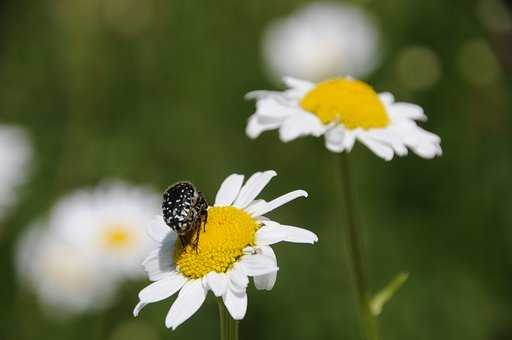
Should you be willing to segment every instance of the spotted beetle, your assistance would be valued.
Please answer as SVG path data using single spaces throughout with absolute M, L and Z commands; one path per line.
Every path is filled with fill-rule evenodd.
M 180 238 L 183 247 L 190 243 L 195 235 L 194 243 L 194 247 L 197 251 L 201 226 L 206 224 L 208 213 L 208 204 L 202 193 L 197 190 L 192 183 L 184 181 L 185 182 L 179 182 L 169 187 L 164 193 L 162 207 L 164 221 L 171 229 L 177 233 Z

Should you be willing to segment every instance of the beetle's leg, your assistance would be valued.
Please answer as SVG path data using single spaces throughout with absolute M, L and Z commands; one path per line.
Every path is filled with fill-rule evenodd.
M 203 223 L 203 231 L 206 232 L 207 215 L 207 213 L 202 213 L 201 220 L 202 225 Z
M 193 247 L 195 250 L 197 254 L 198 252 L 198 247 L 200 234 L 201 230 L 201 226 L 200 225 L 196 227 L 195 228 L 195 237 Z

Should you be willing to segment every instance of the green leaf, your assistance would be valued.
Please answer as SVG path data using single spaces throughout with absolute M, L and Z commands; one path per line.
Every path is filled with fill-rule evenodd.
M 377 316 L 381 314 L 384 304 L 388 302 L 394 295 L 398 290 L 406 281 L 410 273 L 402 272 L 397 275 L 379 292 L 371 299 L 370 304 L 370 308 L 373 315 Z

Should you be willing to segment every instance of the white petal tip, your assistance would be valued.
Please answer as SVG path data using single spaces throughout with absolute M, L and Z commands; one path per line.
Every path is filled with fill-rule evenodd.
M 262 92 L 257 90 L 255 91 L 251 91 L 245 94 L 244 97 L 245 100 L 253 100 L 258 99 L 258 93 L 260 93 Z
M 301 196 L 305 198 L 309 198 L 307 197 L 309 196 L 307 192 L 303 190 L 299 190 L 299 192 L 300 196 L 299 197 Z
M 314 243 L 318 242 L 318 236 L 315 234 L 311 232 L 312 235 L 311 236 L 308 243 L 311 244 L 316 244 Z
M 315 234 L 315 236 L 310 238 L 306 240 L 305 238 L 301 243 L 311 244 L 312 245 L 318 242 L 318 238 Z
M 141 301 L 139 301 L 139 302 L 136 306 L 133 311 L 133 315 L 134 317 L 138 317 L 139 314 L 142 309 L 146 304 Z

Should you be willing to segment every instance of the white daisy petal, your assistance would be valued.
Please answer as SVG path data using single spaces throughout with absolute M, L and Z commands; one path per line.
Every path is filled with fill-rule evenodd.
M 293 140 L 299 137 L 310 135 L 318 137 L 322 135 L 325 131 L 325 127 L 321 121 L 314 115 L 304 112 L 297 112 L 296 114 L 284 120 L 279 131 L 280 139 L 284 142 L 288 142 Z
M 223 295 L 225 292 L 227 288 L 229 281 L 229 280 L 228 276 L 224 273 L 211 272 L 206 275 L 208 284 L 210 288 L 213 292 L 215 296 L 219 297 Z
M 238 195 L 242 186 L 244 178 L 244 175 L 233 174 L 226 178 L 222 184 L 216 196 L 215 202 L 215 206 L 222 206 L 231 205 L 234 201 Z
M 385 105 L 389 105 L 393 104 L 394 100 L 394 96 L 389 92 L 378 93 L 379 98 L 382 102 Z
M 373 139 L 378 142 L 383 143 L 392 147 L 393 151 L 399 156 L 404 156 L 408 154 L 407 149 L 403 142 L 398 135 L 394 134 L 393 132 L 386 129 L 382 130 L 374 129 L 366 133 L 368 137 Z
M 229 271 L 229 275 L 230 283 L 233 284 L 229 287 L 233 288 L 233 286 L 238 288 L 238 291 L 245 291 L 246 288 L 249 282 L 249 281 L 246 274 L 244 268 L 239 264 L 241 263 L 235 263 L 234 267 Z
M 266 256 L 258 254 L 253 255 L 245 255 L 241 257 L 240 263 L 245 273 L 250 276 L 255 276 L 264 275 L 279 270 L 275 263 L 272 259 Z
M 369 137 L 365 135 L 363 136 L 359 136 L 359 140 L 378 156 L 382 158 L 387 161 L 390 161 L 393 157 L 394 153 L 392 148 L 386 145 L 376 141 L 370 138 L 367 138 Z
M 424 113 L 423 108 L 415 104 L 400 102 L 398 102 L 391 105 L 389 112 L 395 116 L 396 118 L 418 120 L 422 121 L 426 121 L 427 117 Z
M 255 216 L 254 212 L 262 209 L 266 207 L 267 201 L 260 199 L 256 200 L 255 200 L 249 205 L 245 208 L 244 209 L 246 212 L 252 216 Z
M 304 80 L 287 76 L 283 77 L 283 81 L 289 88 L 296 89 L 306 92 L 312 89 L 315 85 L 314 83 Z
M 270 273 L 253 277 L 254 281 L 255 287 L 260 290 L 271 290 L 276 282 L 277 276 L 277 271 Z M 258 250 L 262 255 L 268 257 L 273 260 L 277 267 L 277 260 L 274 252 L 271 247 L 267 246 L 259 246 Z
M 172 261 L 166 261 L 160 257 L 159 250 L 158 250 L 156 255 L 150 255 L 143 263 L 144 269 L 148 277 L 152 281 L 157 281 L 161 279 L 170 273 L 174 268 L 172 265 Z
M 285 240 L 288 235 L 286 231 L 281 229 L 276 228 L 266 225 L 262 225 L 256 233 L 256 245 L 271 245 Z
M 356 134 L 350 131 L 347 131 L 345 135 L 344 142 L 344 148 L 349 152 L 351 151 L 355 142 L 356 138 Z
M 158 215 L 156 216 L 155 216 L 147 229 L 147 232 L 150 238 L 157 242 L 160 242 L 166 238 L 171 231 L 169 227 L 165 224 L 163 217 L 164 216 Z
M 441 139 L 436 135 L 425 130 L 415 125 L 410 126 L 404 125 L 401 130 L 405 144 L 412 149 L 415 153 L 421 157 L 429 159 L 442 154 L 441 148 L 439 144 Z
M 430 159 L 434 158 L 436 156 L 441 154 L 440 149 L 434 144 L 425 143 L 417 146 L 412 147 L 413 151 L 419 156 L 423 158 Z
M 246 100 L 261 99 L 273 96 L 274 95 L 281 95 L 281 92 L 277 91 L 255 90 L 257 91 L 252 91 L 247 93 L 244 97 Z
M 266 121 L 259 116 L 255 114 L 248 119 L 248 123 L 246 129 L 246 133 L 250 138 L 254 139 L 260 136 L 262 132 L 278 129 L 281 124 L 281 120 Z
M 422 133 L 424 130 L 412 124 L 404 124 L 399 127 L 397 133 L 401 134 L 403 138 L 406 145 L 410 147 L 413 147 L 425 142 L 429 142 L 431 143 L 438 144 L 437 140 L 430 139 L 430 135 Z M 434 136 L 436 135 L 431 134 Z
M 201 280 L 193 280 L 186 283 L 181 290 L 177 298 L 171 307 L 167 315 L 165 322 L 167 328 L 175 329 L 181 324 L 192 316 L 202 305 L 206 297 L 207 292 L 202 283 Z
M 263 256 L 270 258 L 274 263 L 276 266 L 277 264 L 277 259 L 272 247 L 264 245 L 258 245 L 255 249 L 255 251 Z
M 168 234 L 166 238 L 162 241 L 159 247 L 151 251 L 149 255 L 142 263 L 144 269 L 148 276 L 150 280 L 155 281 L 159 280 L 166 275 L 174 270 L 174 262 L 172 256 L 167 256 L 167 254 L 172 254 L 173 249 L 176 239 L 176 234 L 173 232 Z
M 256 112 L 255 114 L 259 116 L 263 123 L 283 122 L 287 118 L 297 113 L 298 111 L 297 109 L 288 105 L 284 105 L 289 101 L 285 96 L 281 94 L 282 95 L 275 95 L 258 100 L 256 104 Z
M 223 302 L 233 319 L 239 320 L 243 319 L 246 313 L 247 307 L 247 296 L 246 292 L 241 293 L 232 291 L 233 290 L 228 289 L 225 293 L 223 297 Z
M 182 275 L 176 272 L 169 274 L 162 279 L 153 283 L 145 288 L 139 292 L 139 297 L 140 301 L 146 303 L 150 303 L 160 301 L 165 299 L 171 296 L 177 292 L 186 283 L 188 279 Z
M 271 229 L 274 234 L 284 235 L 282 241 L 290 242 L 295 243 L 307 243 L 312 244 L 318 241 L 317 235 L 310 231 L 304 228 L 294 227 L 296 226 L 283 225 L 273 221 L 266 221 L 264 226 L 259 229 L 266 228 Z
M 257 276 L 254 277 L 254 281 L 255 287 L 259 290 L 266 290 L 270 291 L 274 287 L 277 277 L 277 271 L 263 275 Z
M 422 128 L 418 126 L 415 126 L 415 130 L 420 136 L 421 134 L 421 139 L 427 142 L 437 144 L 441 143 L 441 138 L 437 135 L 428 131 L 427 131 Z
M 271 170 L 260 173 L 257 173 L 252 176 L 242 188 L 239 195 L 236 199 L 233 205 L 240 208 L 244 208 L 247 206 L 257 197 L 270 181 L 270 180 L 278 174 L 275 171 Z
M 136 306 L 133 311 L 134 318 L 135 317 L 137 317 L 142 309 L 148 304 L 145 303 L 140 301 Z
M 333 152 L 340 153 L 345 149 L 345 135 L 346 135 L 344 127 L 340 125 L 338 125 L 335 127 L 327 130 L 325 134 L 325 142 L 327 149 Z
M 297 190 L 281 196 L 271 201 L 261 205 L 262 206 L 256 207 L 259 209 L 253 209 L 252 216 L 261 216 L 297 198 L 302 197 L 309 197 L 306 191 L 301 190 Z

